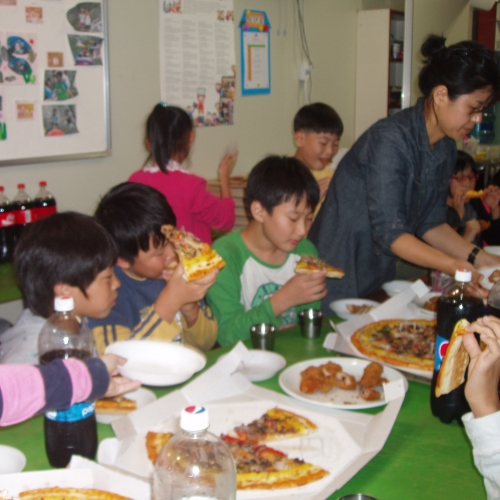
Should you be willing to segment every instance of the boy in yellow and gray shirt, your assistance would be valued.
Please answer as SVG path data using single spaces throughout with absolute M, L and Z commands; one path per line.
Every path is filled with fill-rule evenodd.
M 173 270 L 168 267 L 177 260 L 172 244 L 167 241 L 161 231 L 161 226 L 165 224 L 176 225 L 176 218 L 164 196 L 154 188 L 136 183 L 122 183 L 109 191 L 100 202 L 94 217 L 110 232 L 117 244 L 119 256 L 114 271 L 121 284 L 116 302 L 105 319 L 90 321 L 99 354 L 110 344 L 126 339 L 165 341 L 169 342 L 181 339 L 185 342 L 207 351 L 213 347 L 217 336 L 217 323 L 204 299 L 207 290 L 216 280 L 217 270 L 199 280 L 187 283 L 182 276 L 183 270 L 179 263 Z

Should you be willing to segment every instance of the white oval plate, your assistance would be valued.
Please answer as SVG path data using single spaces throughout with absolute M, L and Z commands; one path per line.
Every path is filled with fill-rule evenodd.
M 393 281 L 387 282 L 382 285 L 382 289 L 391 297 L 405 290 L 411 286 L 413 282 L 402 280 L 395 280 Z
M 118 367 L 119 374 L 134 380 L 139 380 L 142 384 L 154 386 L 167 386 L 179 384 L 187 380 L 195 373 L 201 370 L 206 364 L 206 357 L 198 351 L 185 347 L 178 343 L 173 343 L 143 340 L 137 341 L 123 341 L 112 344 L 106 348 L 105 352 L 119 355 L 129 360 L 123 365 Z
M 441 296 L 443 292 L 429 292 L 423 296 L 419 298 L 420 297 L 415 297 L 413 301 L 417 306 L 418 307 L 420 312 L 425 315 L 431 318 L 433 318 L 437 315 L 435 311 L 432 311 L 424 308 L 425 303 L 429 300 L 434 297 Z
M 489 290 L 494 286 L 494 283 L 490 282 L 488 278 L 495 271 L 499 269 L 500 269 L 500 266 L 496 266 L 494 267 L 490 267 L 479 269 L 478 268 L 478 272 L 482 274 L 483 278 L 480 282 L 481 286 L 486 289 Z
M 240 365 L 236 371 L 242 373 L 251 381 L 261 381 L 269 379 L 286 366 L 286 361 L 284 357 L 279 354 L 272 352 L 258 349 L 256 350 L 250 350 L 250 359 Z
M 377 307 L 381 303 L 374 301 L 365 299 L 355 298 L 350 299 L 343 299 L 331 302 L 330 307 L 338 316 L 346 320 L 356 317 L 361 316 L 358 314 L 354 314 L 349 312 L 346 306 L 349 305 L 358 305 L 356 306 L 365 305 Z
M 487 246 L 483 248 L 486 252 L 491 254 L 500 256 L 500 246 Z
M 151 390 L 141 387 L 135 390 L 124 394 L 126 398 L 131 400 L 135 400 L 137 404 L 137 409 L 138 409 L 156 400 L 156 396 Z M 127 414 L 128 413 L 109 413 L 102 411 L 96 411 L 96 418 L 97 422 L 105 424 L 109 424 L 115 420 Z
M 301 372 L 310 366 L 318 366 L 331 361 L 341 366 L 343 371 L 354 376 L 359 381 L 363 373 L 364 369 L 371 361 L 355 358 L 333 357 L 327 358 L 320 358 L 299 362 L 287 368 L 280 374 L 279 383 L 282 390 L 292 397 L 311 404 L 326 407 L 340 409 L 354 410 L 370 408 L 381 406 L 386 404 L 384 393 L 382 387 L 378 388 L 382 395 L 380 400 L 371 402 L 363 400 L 358 394 L 358 390 L 350 391 L 335 388 L 325 394 L 318 392 L 314 394 L 307 394 L 300 391 Z M 383 377 L 390 382 L 400 379 L 404 381 L 405 391 L 408 389 L 408 384 L 406 379 L 403 374 L 396 370 L 384 365 Z
M 8 474 L 21 472 L 24 468 L 26 464 L 26 458 L 24 454 L 19 450 L 13 447 L 5 445 L 0 445 L 0 474 Z

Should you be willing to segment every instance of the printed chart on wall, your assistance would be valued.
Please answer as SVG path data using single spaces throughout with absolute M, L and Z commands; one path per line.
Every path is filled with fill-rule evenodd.
M 233 124 L 236 75 L 234 31 L 234 9 L 232 0 L 161 0 L 159 4 L 160 34 L 160 84 L 162 100 L 169 105 L 175 105 L 184 108 L 192 118 L 195 125 L 200 127 Z
M 51 161 L 85 157 L 102 156 L 109 153 L 110 144 L 108 90 L 106 11 L 106 0 L 96 1 L 86 1 L 64 0 L 35 2 L 28 0 L 0 0 L 0 165 L 11 165 L 43 161 Z

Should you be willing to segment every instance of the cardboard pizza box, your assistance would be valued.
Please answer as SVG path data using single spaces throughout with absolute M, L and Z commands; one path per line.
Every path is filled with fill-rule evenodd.
M 323 344 L 326 349 L 344 354 L 350 356 L 360 357 L 366 359 L 370 359 L 357 350 L 351 342 L 351 336 L 360 328 L 370 323 L 386 319 L 430 319 L 428 315 L 423 315 L 412 302 L 415 297 L 421 297 L 428 293 L 429 289 L 421 280 L 417 280 L 410 287 L 384 302 L 367 313 L 337 324 L 330 323 L 335 332 L 327 335 Z M 388 364 L 388 365 L 406 373 L 428 380 L 432 380 L 432 372 L 421 370 L 401 367 Z
M 178 420 L 182 408 L 188 405 L 204 404 L 211 415 L 210 431 L 216 434 L 229 431 L 234 426 L 234 422 L 247 423 L 268 409 L 276 406 L 293 411 L 310 419 L 318 426 L 318 432 L 310 437 L 298 438 L 289 443 L 291 452 L 310 453 L 314 458 L 308 460 L 330 471 L 330 475 L 315 483 L 291 489 L 273 490 L 238 491 L 237 500 L 267 500 L 283 498 L 297 500 L 324 499 L 342 486 L 381 450 L 392 428 L 404 398 L 404 387 L 395 387 L 392 396 L 385 398 L 389 402 L 381 412 L 375 416 L 362 413 L 317 406 L 253 385 L 244 375 L 235 372 L 240 362 L 249 356 L 248 349 L 240 342 L 213 366 L 184 387 L 169 394 L 134 412 L 111 423 L 117 437 L 101 441 L 98 452 L 98 462 L 148 480 L 155 470 L 147 457 L 145 438 L 148 431 L 173 432 L 178 431 Z M 287 444 L 284 440 L 270 444 L 280 449 Z M 334 456 L 332 449 L 343 451 Z M 300 458 L 308 459 L 307 455 L 296 455 Z
M 113 471 L 100 465 L 95 462 L 79 456 L 73 456 L 68 468 L 64 469 L 27 472 L 1 475 L 0 492 L 5 492 L 7 497 L 11 496 L 17 500 L 20 492 L 32 489 L 52 487 L 96 488 L 125 496 L 137 500 L 151 499 L 151 488 L 149 482 L 131 476 L 119 471 Z

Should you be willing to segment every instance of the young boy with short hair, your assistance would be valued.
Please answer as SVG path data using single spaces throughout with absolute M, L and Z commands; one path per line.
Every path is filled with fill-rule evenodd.
M 340 139 L 343 133 L 343 123 L 340 117 L 332 107 L 326 104 L 319 102 L 303 106 L 296 114 L 294 118 L 294 138 L 297 148 L 295 158 L 299 159 L 309 168 L 319 185 L 320 191 L 320 199 L 315 214 L 317 213 L 325 197 L 334 172 L 329 166 L 339 150 Z
M 108 317 L 90 322 L 94 335 L 98 352 L 102 353 L 107 346 L 115 342 L 126 339 L 171 341 L 179 339 L 182 331 L 182 341 L 207 351 L 213 347 L 217 334 L 217 324 L 203 299 L 208 288 L 215 282 L 217 270 L 202 279 L 187 283 L 184 279 L 182 265 L 176 265 L 177 259 L 172 244 L 167 241 L 160 228 L 165 224 L 176 225 L 176 218 L 170 206 L 163 195 L 155 189 L 138 183 L 125 182 L 114 187 L 102 198 L 94 216 L 110 232 L 118 247 L 118 257 L 115 272 L 121 282 L 120 294 Z
M 247 205 L 252 217 L 247 227 L 240 232 L 233 232 L 215 241 L 214 247 L 226 262 L 226 267 L 220 271 L 214 286 L 208 290 L 207 298 L 219 325 L 218 343 L 224 345 L 249 338 L 251 326 L 257 323 L 270 323 L 280 328 L 296 324 L 298 311 L 311 307 L 319 308 L 321 299 L 326 295 L 325 271 L 309 274 L 295 274 L 295 266 L 301 255 L 307 254 L 317 256 L 317 251 L 314 245 L 305 238 L 312 222 L 313 212 L 318 202 L 319 194 L 318 184 L 308 169 L 298 159 L 270 156 L 257 164 L 249 174 L 246 193 Z
M 91 217 L 73 212 L 54 214 L 29 225 L 17 245 L 14 257 L 15 270 L 28 308 L 22 314 L 14 326 L 2 334 L 0 363 L 38 363 L 38 335 L 47 318 L 54 312 L 54 300 L 56 296 L 71 296 L 74 300 L 74 310 L 76 314 L 83 317 L 102 318 L 108 315 L 116 298 L 119 285 L 112 268 L 117 258 L 117 249 L 113 240 L 106 230 Z

